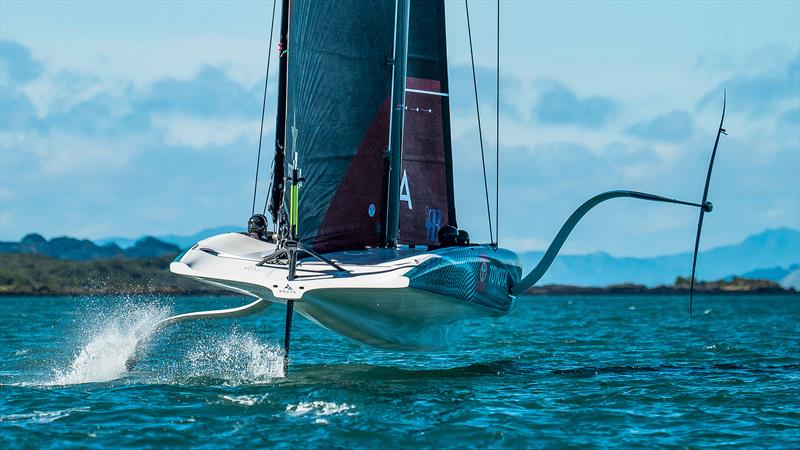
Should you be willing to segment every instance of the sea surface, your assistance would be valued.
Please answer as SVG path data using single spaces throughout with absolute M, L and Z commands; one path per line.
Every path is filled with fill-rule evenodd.
M 124 361 L 132 352 L 138 336 L 146 336 L 154 323 L 168 314 L 244 303 L 245 298 L 168 298 L 146 297 L 0 298 L 0 448 L 234 447 L 461 448 L 712 447 L 716 446 L 800 448 L 800 296 L 699 297 L 690 320 L 686 297 L 522 297 L 512 314 L 497 321 L 467 323 L 462 344 L 448 352 L 425 354 L 392 353 L 364 347 L 335 335 L 296 315 L 289 376 L 282 379 L 283 307 L 273 306 L 258 316 L 181 324 L 151 336 L 148 351 L 133 372 L 125 372 Z

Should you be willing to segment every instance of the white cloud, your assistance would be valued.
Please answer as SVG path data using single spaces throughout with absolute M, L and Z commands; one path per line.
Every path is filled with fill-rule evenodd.
M 197 149 L 203 149 L 230 145 L 240 141 L 245 141 L 250 145 L 258 138 L 259 120 L 246 120 L 226 118 L 207 118 L 193 117 L 180 114 L 152 114 L 150 121 L 153 127 L 163 133 L 167 144 L 174 146 L 185 146 Z M 274 126 L 266 123 L 264 133 L 269 134 Z
M 68 111 L 83 102 L 89 100 L 98 95 L 112 91 L 121 92 L 120 85 L 107 81 L 101 81 L 82 74 L 70 73 L 52 73 L 48 72 L 20 88 L 35 107 L 38 117 L 43 118 L 51 114 Z
M 47 176 L 66 175 L 73 176 L 81 173 L 99 171 L 112 171 L 124 169 L 139 152 L 137 145 L 138 138 L 129 136 L 123 139 L 116 139 L 97 137 L 90 137 L 62 132 L 53 133 L 37 136 L 31 136 L 19 142 L 7 151 L 26 154 L 17 156 L 34 156 L 41 170 L 40 175 Z

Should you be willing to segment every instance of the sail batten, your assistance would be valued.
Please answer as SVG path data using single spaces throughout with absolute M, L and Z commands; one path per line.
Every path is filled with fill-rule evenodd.
M 419 89 L 411 89 L 407 88 L 406 91 L 407 93 L 410 92 L 422 94 L 434 95 L 437 96 L 448 97 L 449 93 L 445 92 L 441 92 L 431 91 Z

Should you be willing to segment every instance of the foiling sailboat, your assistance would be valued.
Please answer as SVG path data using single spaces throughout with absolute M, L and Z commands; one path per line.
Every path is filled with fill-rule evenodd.
M 518 254 L 492 243 L 472 243 L 467 232 L 457 228 L 453 179 L 444 0 L 282 0 L 280 33 L 276 133 L 271 184 L 263 214 L 253 214 L 246 233 L 225 233 L 200 241 L 178 256 L 170 266 L 171 272 L 257 298 L 251 303 L 237 308 L 184 314 L 165 319 L 159 327 L 187 320 L 234 317 L 255 313 L 274 303 L 286 305 L 284 352 L 287 364 L 294 311 L 326 329 L 373 347 L 405 351 L 448 348 L 458 340 L 464 320 L 502 317 L 512 311 L 517 297 L 542 278 L 574 226 L 592 208 L 605 200 L 622 197 L 692 206 L 700 209 L 692 271 L 693 281 L 703 214 L 712 210 L 706 196 L 724 118 L 724 107 L 707 174 L 702 200 L 698 203 L 631 191 L 602 192 L 581 205 L 567 220 L 537 266 L 524 277 Z M 253 204 L 255 213 L 258 173 L 257 165 Z M 128 362 L 132 367 L 139 351 Z

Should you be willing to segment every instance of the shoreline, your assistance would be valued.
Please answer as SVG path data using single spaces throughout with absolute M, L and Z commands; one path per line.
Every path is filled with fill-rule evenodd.
M 623 284 L 601 287 L 593 287 L 562 285 L 551 285 L 535 286 L 527 291 L 524 295 L 548 295 L 552 296 L 565 295 L 608 296 L 631 295 L 664 296 L 674 296 L 689 295 L 690 291 L 689 287 L 681 284 L 677 285 L 663 285 L 652 287 L 633 284 Z M 750 280 L 736 279 L 731 282 L 700 282 L 695 287 L 695 295 L 733 295 L 737 296 L 760 295 L 799 295 L 798 291 L 784 288 L 774 283 L 766 283 L 761 280 Z
M 7 254 L 0 257 L 0 297 L 87 296 L 131 295 L 172 296 L 209 296 L 224 297 L 245 295 L 172 274 L 168 267 L 176 255 L 172 253 L 150 258 L 117 258 L 86 260 L 63 260 L 39 254 Z M 628 283 L 605 286 L 580 286 L 557 284 L 534 286 L 523 295 L 538 296 L 617 296 L 621 295 L 672 296 L 689 294 L 689 279 L 684 277 L 678 277 L 673 284 L 648 287 L 640 284 Z M 800 295 L 797 290 L 784 288 L 773 281 L 733 277 L 725 280 L 696 282 L 695 289 L 696 295 Z

